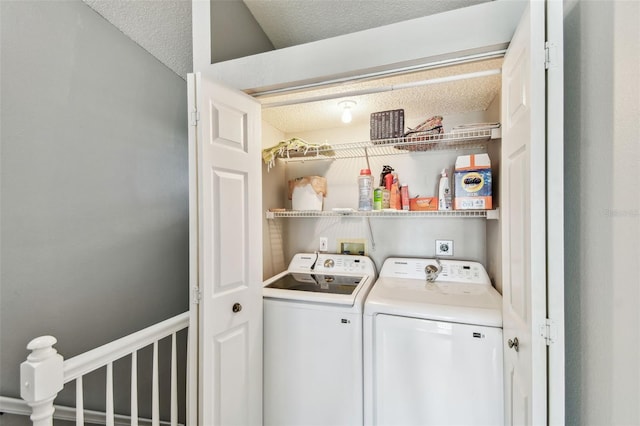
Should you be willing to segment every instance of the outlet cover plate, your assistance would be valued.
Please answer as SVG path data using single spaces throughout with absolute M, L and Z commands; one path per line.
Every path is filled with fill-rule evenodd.
M 319 240 L 319 251 L 323 252 L 327 252 L 328 250 L 328 238 L 326 237 L 320 237 Z
M 435 248 L 435 252 L 436 256 L 453 256 L 453 240 L 436 240 Z

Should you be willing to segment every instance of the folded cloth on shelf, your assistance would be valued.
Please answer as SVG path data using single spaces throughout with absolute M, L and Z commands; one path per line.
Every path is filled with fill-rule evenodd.
M 309 155 L 318 155 L 333 156 L 335 154 L 330 144 L 315 144 L 309 143 L 299 138 L 294 137 L 290 139 L 281 141 L 277 145 L 262 150 L 262 157 L 264 162 L 268 167 L 268 172 L 275 164 L 275 160 L 277 157 L 286 158 Z
M 482 122 L 480 123 L 471 123 L 459 125 L 452 128 L 452 132 L 459 132 L 479 130 L 498 128 L 500 127 L 500 123 L 494 122 Z

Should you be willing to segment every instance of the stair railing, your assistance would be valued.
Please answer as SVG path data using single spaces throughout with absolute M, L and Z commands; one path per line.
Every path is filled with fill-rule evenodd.
M 170 424 L 174 426 L 178 424 L 177 363 L 176 334 L 189 326 L 189 311 L 181 314 L 119 339 L 69 359 L 65 361 L 53 346 L 58 341 L 52 336 L 42 336 L 34 339 L 26 346 L 31 352 L 21 366 L 20 376 L 21 382 L 21 396 L 32 409 L 31 419 L 34 426 L 53 426 L 54 400 L 65 384 L 75 380 L 76 388 L 76 426 L 84 425 L 83 376 L 89 373 L 106 366 L 106 426 L 114 426 L 113 362 L 126 356 L 131 356 L 131 426 L 138 426 L 137 354 L 137 350 L 153 344 L 152 373 L 152 426 L 160 425 L 159 404 L 158 359 L 158 342 L 171 335 L 171 390 Z

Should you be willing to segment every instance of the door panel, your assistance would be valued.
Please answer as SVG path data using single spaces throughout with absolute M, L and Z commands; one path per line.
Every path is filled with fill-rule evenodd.
M 503 127 L 501 175 L 505 177 L 501 191 L 503 254 L 503 309 L 505 365 L 505 423 L 516 425 L 547 424 L 546 342 L 539 332 L 539 328 L 546 320 L 546 188 L 545 123 L 544 2 L 530 2 L 507 51 L 503 66 Z
M 519 149 L 509 159 L 508 187 L 511 195 L 508 200 L 510 216 L 507 238 L 513 242 L 525 241 L 526 229 L 526 224 L 523 219 L 527 217 L 525 196 L 524 198 L 526 178 L 526 153 L 525 149 Z M 507 293 L 509 304 L 519 318 L 526 322 L 528 316 L 527 303 L 529 298 L 525 264 L 525 245 L 516 243 L 509 248 L 510 263 L 508 267 L 509 272 L 508 283 L 519 283 L 523 285 L 512 285 Z
M 518 405 L 511 408 L 511 412 L 515 415 L 507 424 L 512 425 L 523 425 L 528 423 L 527 414 L 529 411 L 529 403 L 528 392 L 525 384 L 518 380 L 518 377 L 512 369 L 512 373 L 509 377 L 510 381 L 510 386 L 512 390 L 512 403 Z
M 212 172 L 212 185 L 214 196 L 214 204 L 211 210 L 217 213 L 209 218 L 214 225 L 211 238 L 215 247 L 212 259 L 215 265 L 213 269 L 215 274 L 214 287 L 214 292 L 228 291 L 233 289 L 245 287 L 247 283 L 247 275 L 245 267 L 248 261 L 246 248 L 249 243 L 247 239 L 247 221 L 245 209 L 247 194 L 246 173 L 229 172 L 217 169 Z M 225 251 L 236 255 L 222 258 Z M 232 222 L 235 226 L 229 226 Z
M 246 124 L 247 117 L 245 113 L 228 105 L 213 102 L 210 108 L 211 114 L 211 118 L 212 123 L 218 123 L 218 126 L 212 126 L 211 130 L 216 133 L 211 136 L 212 143 L 219 144 L 238 149 L 243 152 L 247 152 L 247 139 Z
M 245 425 L 250 424 L 248 412 L 245 407 L 249 402 L 246 396 L 250 394 L 250 381 L 251 369 L 248 361 L 249 335 L 246 323 L 238 327 L 224 332 L 216 336 L 215 349 L 215 354 L 218 361 L 213 363 L 222 369 L 216 371 L 219 375 L 219 383 L 216 389 L 217 395 L 213 398 L 217 405 L 215 412 L 215 425 Z
M 199 327 L 199 425 L 258 425 L 262 423 L 262 293 L 261 215 L 260 110 L 259 103 L 249 96 L 216 83 L 207 75 L 196 74 L 194 79 L 195 105 L 201 117 L 194 133 L 196 140 L 196 180 L 197 211 L 190 213 L 198 217 L 190 223 L 198 223 L 198 252 L 192 255 L 198 258 L 198 284 L 201 296 L 198 307 Z

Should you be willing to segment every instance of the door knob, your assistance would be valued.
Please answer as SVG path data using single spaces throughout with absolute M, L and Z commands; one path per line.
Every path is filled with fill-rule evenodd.
M 241 311 L 242 309 L 242 305 L 239 303 L 234 303 L 234 305 L 232 307 L 232 311 L 235 313 L 237 313 Z
M 519 350 L 519 342 L 517 337 L 516 337 L 512 340 L 513 339 L 509 339 L 507 343 L 509 347 L 509 348 L 513 348 L 517 353 Z

